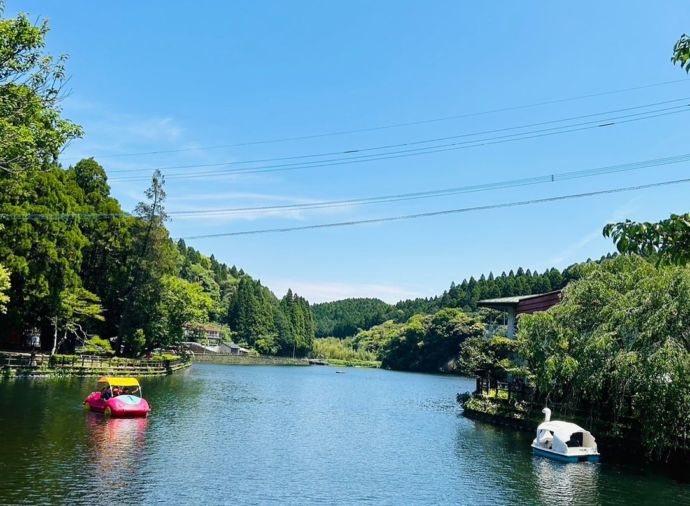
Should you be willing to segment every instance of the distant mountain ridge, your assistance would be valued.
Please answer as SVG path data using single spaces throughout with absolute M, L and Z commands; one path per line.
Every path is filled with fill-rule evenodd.
M 477 311 L 477 302 L 482 299 L 542 293 L 563 288 L 567 283 L 578 276 L 578 263 L 561 271 L 556 268 L 547 269 L 541 273 L 520 267 L 516 271 L 503 272 L 497 277 L 491 272 L 478 278 L 471 277 L 458 284 L 452 282 L 448 290 L 435 297 L 404 300 L 392 305 L 376 298 L 351 298 L 312 305 L 316 329 L 315 333 L 316 337 L 332 337 L 345 338 L 355 336 L 359 330 L 367 330 L 388 320 L 403 322 L 416 314 L 433 314 L 444 308 L 458 308 L 468 312 Z M 608 255 L 602 258 L 608 258 L 613 255 Z

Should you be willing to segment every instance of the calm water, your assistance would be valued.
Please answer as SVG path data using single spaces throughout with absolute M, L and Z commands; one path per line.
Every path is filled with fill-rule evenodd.
M 273 502 L 285 504 L 653 504 L 657 505 L 690 504 L 690 487 L 651 472 L 607 464 L 565 465 L 530 456 L 529 435 L 464 419 L 454 401 L 455 393 L 473 388 L 470 379 L 348 368 L 343 375 L 328 367 L 245 367 L 197 365 L 181 375 L 143 381 L 143 390 L 154 410 L 147 420 L 107 420 L 96 414 L 82 412 L 80 402 L 92 388 L 92 380 L 19 381 L 0 383 L 0 503 L 55 504 L 165 503 L 170 504 L 259 504 Z

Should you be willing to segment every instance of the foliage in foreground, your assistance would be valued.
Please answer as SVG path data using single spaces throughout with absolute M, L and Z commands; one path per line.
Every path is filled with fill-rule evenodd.
M 546 312 L 522 316 L 520 323 L 519 340 L 520 352 L 539 394 L 550 401 L 561 402 L 614 422 L 631 421 L 648 453 L 663 457 L 678 449 L 687 449 L 690 445 L 690 287 L 690 270 L 685 267 L 656 267 L 638 256 L 622 256 L 599 264 L 587 264 L 582 278 L 566 287 L 563 302 Z
M 655 223 L 645 222 L 634 222 L 630 220 L 607 225 L 603 232 L 605 236 L 612 238 L 620 253 L 636 254 L 654 259 L 661 263 L 680 265 L 690 262 L 690 214 L 678 215 L 673 214 L 668 218 Z
M 671 59 L 672 63 L 677 64 L 687 72 L 690 72 L 690 38 L 685 34 L 683 34 L 674 46 L 673 50 L 673 54 Z

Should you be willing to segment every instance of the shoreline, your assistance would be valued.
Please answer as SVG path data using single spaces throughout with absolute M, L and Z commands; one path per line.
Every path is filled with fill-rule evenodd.
M 207 363 L 225 365 L 242 365 L 246 366 L 259 365 L 290 366 L 310 366 L 353 367 L 380 368 L 380 362 L 350 360 L 297 358 L 274 356 L 246 356 L 214 354 L 194 354 L 191 358 L 191 363 Z
M 8 380 L 18 378 L 91 377 L 113 375 L 144 377 L 166 376 L 187 368 L 191 366 L 191 361 L 180 358 L 166 358 L 140 359 L 114 357 L 106 357 L 71 355 L 50 355 L 12 352 L 0 352 L 0 380 Z
M 587 427 L 587 423 L 575 416 L 567 415 L 567 419 L 591 430 L 601 451 L 603 463 L 609 462 L 619 464 L 624 464 L 634 461 L 643 466 L 648 466 L 669 473 L 676 479 L 685 483 L 689 483 L 690 477 L 681 471 L 690 464 L 690 452 L 679 451 L 671 455 L 664 461 L 652 458 L 644 452 L 640 441 L 630 430 L 616 434 L 612 434 L 605 429 L 605 421 L 600 421 L 593 427 Z M 517 406 L 504 401 L 469 395 L 458 394 L 456 400 L 463 410 L 462 415 L 469 419 L 533 434 L 538 426 L 543 420 L 541 413 L 531 410 L 524 404 Z

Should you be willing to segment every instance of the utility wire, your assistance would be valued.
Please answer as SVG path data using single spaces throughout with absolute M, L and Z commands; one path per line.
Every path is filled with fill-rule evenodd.
M 393 159 L 405 158 L 443 152 L 472 148 L 551 136 L 613 126 L 682 113 L 690 112 L 690 107 L 684 105 L 662 110 L 640 113 L 613 118 L 607 118 L 593 122 L 587 122 L 578 124 L 506 135 L 419 148 L 413 148 L 374 155 L 361 155 L 353 157 L 328 159 L 311 162 L 304 162 L 272 165 L 238 169 L 231 169 L 183 174 L 166 174 L 166 179 L 193 179 L 214 176 L 290 171 L 343 165 Z M 149 178 L 136 176 L 125 178 L 112 178 L 110 182 L 142 181 Z
M 277 211 L 290 211 L 345 207 L 414 200 L 448 196 L 454 195 L 525 186 L 618 173 L 674 164 L 690 161 L 690 153 L 673 156 L 589 169 L 550 174 L 539 176 L 501 181 L 497 182 L 416 192 L 351 199 L 311 202 L 311 203 L 231 208 L 171 211 L 166 214 L 178 217 L 207 217 L 264 213 L 273 213 Z
M 194 151 L 202 151 L 237 147 L 266 144 L 289 142 L 375 131 L 413 126 L 492 114 L 534 108 L 549 105 L 635 91 L 685 82 L 688 79 L 677 79 L 632 87 L 593 93 L 570 97 L 560 98 L 527 104 L 498 108 L 475 112 L 466 113 L 434 118 L 354 129 L 333 131 L 300 136 L 285 137 L 226 144 L 152 151 L 108 154 L 97 156 L 102 159 L 107 158 L 127 157 L 153 155 Z
M 363 220 L 358 220 L 311 225 L 292 227 L 276 228 L 198 235 L 184 237 L 181 239 L 188 240 L 263 234 L 274 233 L 283 233 L 307 230 L 350 226 L 408 220 L 445 215 L 465 213 L 486 210 L 516 207 L 574 199 L 587 198 L 601 195 L 627 192 L 686 183 L 690 183 L 690 178 L 681 179 L 648 184 L 574 194 L 564 195 L 546 198 L 519 201 L 438 211 Z
M 340 155 L 348 155 L 359 153 L 441 142 L 456 139 L 519 130 L 596 117 L 671 104 L 690 100 L 690 96 L 681 98 L 592 113 L 526 124 L 441 137 L 390 144 L 340 150 L 327 152 L 247 160 L 238 160 L 200 164 L 191 164 L 157 167 L 161 170 L 169 171 L 174 170 L 238 165 L 295 160 Z M 140 172 L 142 169 L 116 169 L 108 171 L 110 174 L 134 172 Z M 647 114 L 655 111 L 646 111 L 638 114 Z
M 170 211 L 166 214 L 173 216 L 198 216 L 202 217 L 260 212 L 268 212 L 323 208 L 393 202 L 451 195 L 517 187 L 618 173 L 686 162 L 690 161 L 690 153 L 666 157 L 601 167 L 516 179 L 473 185 L 399 194 L 368 197 L 363 198 L 284 205 L 217 209 Z M 0 213 L 0 221 L 65 220 L 83 219 L 90 220 L 126 218 L 132 216 L 127 213 Z

